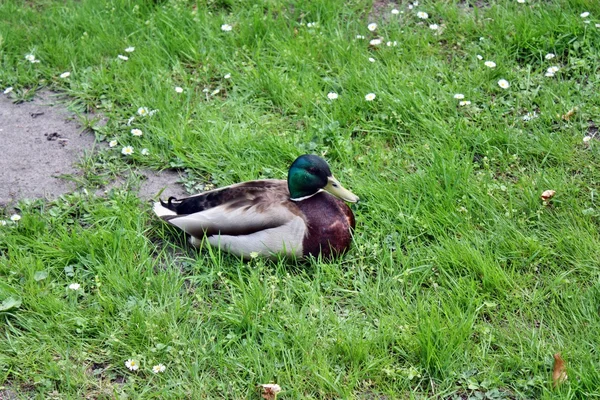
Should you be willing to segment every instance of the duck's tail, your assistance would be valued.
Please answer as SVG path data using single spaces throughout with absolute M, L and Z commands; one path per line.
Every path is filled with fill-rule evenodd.
M 160 201 L 154 203 L 153 210 L 158 217 L 167 220 L 174 216 L 178 215 L 176 211 L 176 205 L 172 203 L 172 200 L 178 200 L 171 196 L 166 202 Z

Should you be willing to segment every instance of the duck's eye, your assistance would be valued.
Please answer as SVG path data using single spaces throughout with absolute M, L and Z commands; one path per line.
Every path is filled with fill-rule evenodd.
M 332 187 L 337 188 L 340 186 L 336 183 L 332 183 Z

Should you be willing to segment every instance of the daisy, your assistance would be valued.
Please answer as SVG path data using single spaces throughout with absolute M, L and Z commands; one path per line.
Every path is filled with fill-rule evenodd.
M 146 116 L 150 113 L 149 112 L 147 107 L 139 107 L 137 111 L 138 115 L 142 116 Z
M 111 140 L 109 143 L 109 147 L 112 147 L 110 148 L 117 146 L 118 143 L 117 140 Z
M 330 100 L 334 100 L 338 98 L 338 94 L 334 92 L 329 92 L 327 95 L 328 99 Z
M 232 26 L 228 24 L 224 24 L 220 26 L 222 31 L 226 31 L 227 32 L 232 30 Z
M 417 17 L 421 19 L 427 19 L 429 15 L 425 12 L 420 11 L 418 12 L 417 13 Z
M 5 89 L 3 93 L 6 94 L 8 94 L 13 91 L 13 87 L 9 87 Z
M 536 111 L 532 111 L 534 112 L 529 112 L 525 115 L 522 117 L 523 121 L 527 121 L 526 122 L 538 117 L 538 115 Z
M 226 73 L 228 74 L 224 75 L 224 79 L 230 79 L 231 78 L 231 74 L 230 73 Z
M 370 57 L 369 56 L 368 60 L 373 63 L 376 61 L 374 58 Z
M 373 101 L 376 97 L 377 96 L 373 93 L 368 93 L 370 94 L 365 95 L 365 99 L 368 101 Z
M 15 214 L 10 217 L 11 221 L 16 222 L 20 220 L 21 220 L 21 216 L 19 214 Z
M 71 73 L 69 72 L 65 72 L 61 74 L 60 73 L 60 78 L 67 78 L 69 77 Z
M 133 136 L 138 136 L 138 137 L 143 135 L 143 134 L 142 130 L 138 129 L 133 129 L 130 131 Z
M 129 47 L 127 47 L 124 51 L 128 53 L 132 53 L 135 49 L 135 47 L 131 46 Z
M 139 369 L 139 362 L 133 359 L 128 359 L 125 363 L 126 367 L 132 371 L 135 371 Z
M 453 96 L 456 99 L 461 100 L 465 98 L 464 94 L 458 93 Z
M 600 28 L 600 23 L 596 23 L 595 26 L 596 28 Z
M 498 82 L 498 84 L 501 88 L 506 89 L 510 87 L 510 83 L 506 80 L 504 79 L 500 79 Z
M 459 103 L 460 106 L 466 106 L 471 104 L 471 101 L 465 100 L 461 101 Z
M 5 220 L 0 220 L 0 226 L 5 226 L 7 225 L 7 221 Z
M 552 72 L 549 72 L 549 71 L 544 74 L 546 77 L 553 77 L 556 75 Z
M 122 148 L 121 153 L 124 155 L 132 155 L 134 152 L 134 150 L 132 146 L 126 146 Z
M 547 69 L 548 74 L 549 73 L 552 73 L 553 74 L 559 71 L 559 67 L 557 66 L 552 66 Z
M 382 43 L 382 39 L 376 38 L 378 39 L 374 39 L 370 40 L 369 44 L 372 46 L 377 46 L 381 44 Z
M 478 60 L 483 60 L 483 56 L 478 54 L 477 56 L 476 56 Z
M 317 23 L 315 22 L 310 22 L 305 25 L 309 28 L 313 28 L 316 27 Z
M 496 63 L 492 61 L 486 61 L 485 60 L 484 65 L 490 68 L 494 68 L 496 67 Z
M 397 15 L 400 13 L 398 9 L 392 9 L 391 12 L 392 14 Z
M 145 156 L 149 155 L 149 150 L 147 148 L 143 148 L 141 151 L 141 154 Z
M 181 87 L 177 86 L 176 88 L 175 86 L 175 90 L 177 93 L 181 93 L 185 90 Z
M 212 97 L 213 96 L 219 93 L 220 92 L 220 88 L 218 88 L 214 90 L 211 92 Z
M 127 61 L 128 59 L 128 57 L 126 56 L 124 56 L 120 54 L 119 53 L 118 58 L 124 61 Z
M 590 142 L 592 139 L 592 137 L 590 136 L 586 136 L 583 138 L 583 142 L 586 143 Z
M 583 18 L 587 18 L 590 14 L 589 12 L 584 12 L 580 14 L 580 17 Z
M 369 23 L 367 27 L 369 31 L 373 32 L 374 31 L 377 29 L 377 24 L 375 23 Z
M 81 286 L 80 285 L 79 283 L 72 283 L 67 287 L 71 290 L 72 290 L 76 291 L 79 290 Z
M 517 0 L 518 3 L 523 4 L 525 3 L 525 0 Z
M 408 7 L 409 10 L 412 10 L 413 9 L 413 5 L 411 4 L 409 4 Z
M 555 54 L 553 53 L 549 53 L 545 55 L 545 59 L 547 60 L 551 60 L 551 59 L 555 58 Z
M 389 41 L 385 44 L 389 47 L 393 46 L 397 46 L 397 41 Z
M 157 364 L 152 367 L 152 370 L 155 374 L 162 373 L 166 370 L 166 366 L 162 364 Z
M 25 59 L 30 62 L 33 63 L 35 62 L 35 56 L 32 54 L 27 54 L 26 56 L 25 54 Z
M 430 23 L 429 28 L 433 30 L 438 30 L 439 28 L 440 27 L 436 24 L 431 24 Z
M 357 35 L 356 38 L 357 39 L 365 39 L 365 36 L 361 35 Z

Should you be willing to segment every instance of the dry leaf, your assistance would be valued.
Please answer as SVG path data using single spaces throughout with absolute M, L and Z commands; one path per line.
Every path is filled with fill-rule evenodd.
M 553 382 L 553 386 L 556 387 L 562 383 L 567 379 L 567 374 L 565 361 L 561 357 L 560 353 L 556 353 L 554 356 L 554 364 L 552 378 Z
M 577 109 L 577 107 L 574 107 L 566 113 L 567 114 L 562 115 L 562 119 L 566 121 L 569 121 L 572 116 L 576 113 Z
M 541 195 L 541 199 L 545 201 L 546 201 L 554 197 L 555 193 L 556 193 L 555 190 L 545 190 Z
M 276 400 L 277 394 L 281 391 L 281 387 L 277 384 L 260 384 L 259 387 L 261 387 L 262 391 L 261 395 L 263 399 L 270 400 Z

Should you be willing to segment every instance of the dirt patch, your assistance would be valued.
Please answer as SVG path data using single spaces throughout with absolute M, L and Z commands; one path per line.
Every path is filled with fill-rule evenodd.
M 0 96 L 0 207 L 15 203 L 21 199 L 30 199 L 43 198 L 52 199 L 76 189 L 76 184 L 68 177 L 82 175 L 76 166 L 86 152 L 93 152 L 98 145 L 93 134 L 82 129 L 56 93 L 44 91 L 36 95 L 33 101 L 15 104 L 6 96 Z M 140 184 L 132 185 L 143 199 L 154 198 L 161 190 L 165 189 L 164 196 L 181 196 L 186 193 L 181 185 L 175 184 L 180 175 L 175 171 L 157 172 L 146 170 L 133 170 L 129 177 L 117 180 L 108 186 L 118 187 L 129 183 L 132 178 Z

